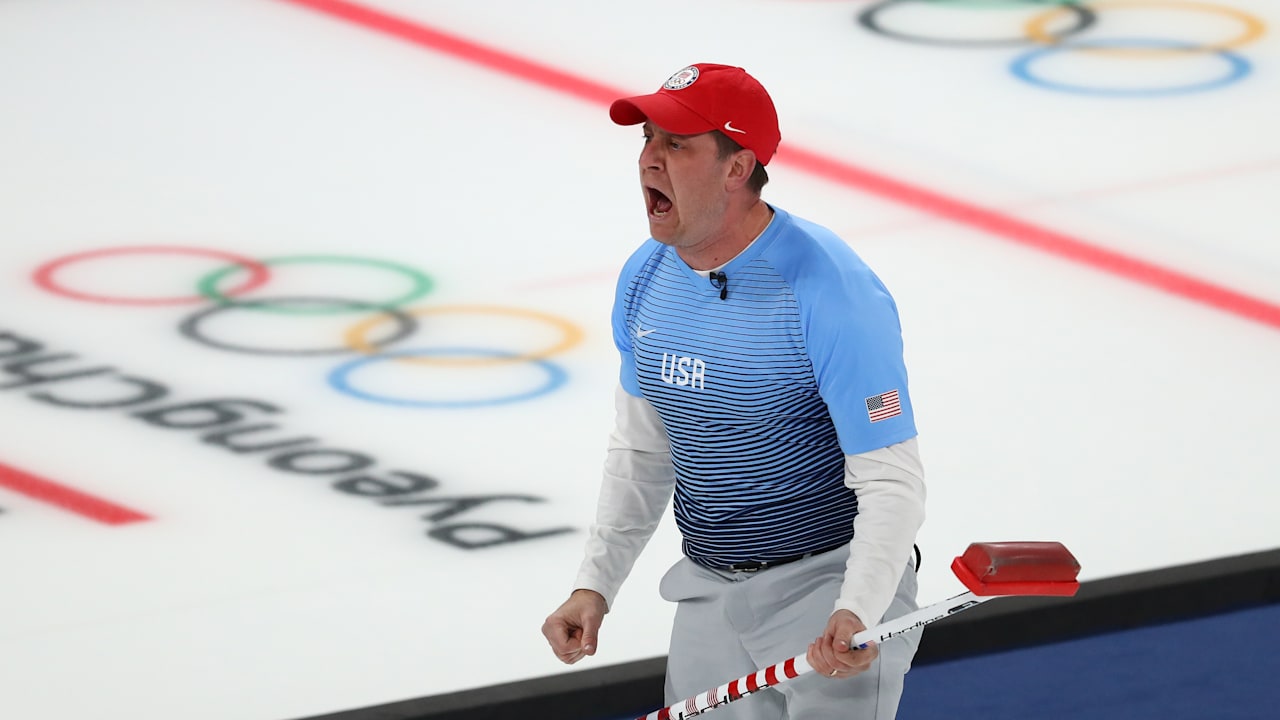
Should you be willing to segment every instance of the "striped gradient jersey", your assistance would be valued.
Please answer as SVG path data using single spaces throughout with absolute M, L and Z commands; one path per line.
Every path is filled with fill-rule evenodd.
M 773 207 L 775 216 L 763 235 L 722 269 L 723 283 L 687 266 L 674 250 L 651 239 L 632 255 L 620 276 L 612 319 L 614 339 L 622 357 L 621 384 L 627 392 L 652 403 L 667 431 L 676 478 L 674 513 L 687 556 L 707 566 L 776 559 L 839 545 L 851 539 L 858 499 L 844 484 L 844 457 L 902 442 L 916 436 L 896 305 L 883 284 L 850 247 L 828 230 Z

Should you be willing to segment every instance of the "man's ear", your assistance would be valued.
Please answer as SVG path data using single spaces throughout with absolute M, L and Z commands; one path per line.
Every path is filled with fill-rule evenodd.
M 745 148 L 734 153 L 730 160 L 726 181 L 726 189 L 732 191 L 745 186 L 752 176 L 757 161 L 753 152 Z

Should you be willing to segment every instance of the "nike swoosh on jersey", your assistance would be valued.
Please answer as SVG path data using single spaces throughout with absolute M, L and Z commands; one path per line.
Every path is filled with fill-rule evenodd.
M 647 330 L 642 329 L 638 329 L 636 333 L 636 337 L 645 337 L 651 334 L 657 330 L 656 328 L 652 328 Z

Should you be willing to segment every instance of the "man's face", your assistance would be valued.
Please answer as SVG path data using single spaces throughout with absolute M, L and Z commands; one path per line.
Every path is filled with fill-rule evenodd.
M 710 133 L 688 136 L 669 133 L 650 122 L 643 125 L 644 145 L 639 160 L 641 182 L 646 202 L 650 233 L 655 240 L 677 248 L 694 248 L 714 241 L 723 229 L 728 203 L 726 184 L 729 160 L 718 158 L 717 142 Z

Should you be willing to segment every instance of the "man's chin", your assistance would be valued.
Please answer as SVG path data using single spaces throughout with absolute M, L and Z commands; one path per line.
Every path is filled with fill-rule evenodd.
M 666 245 L 672 245 L 675 239 L 670 227 L 666 224 L 661 222 L 656 222 L 650 218 L 649 225 L 650 236 L 655 240 Z

